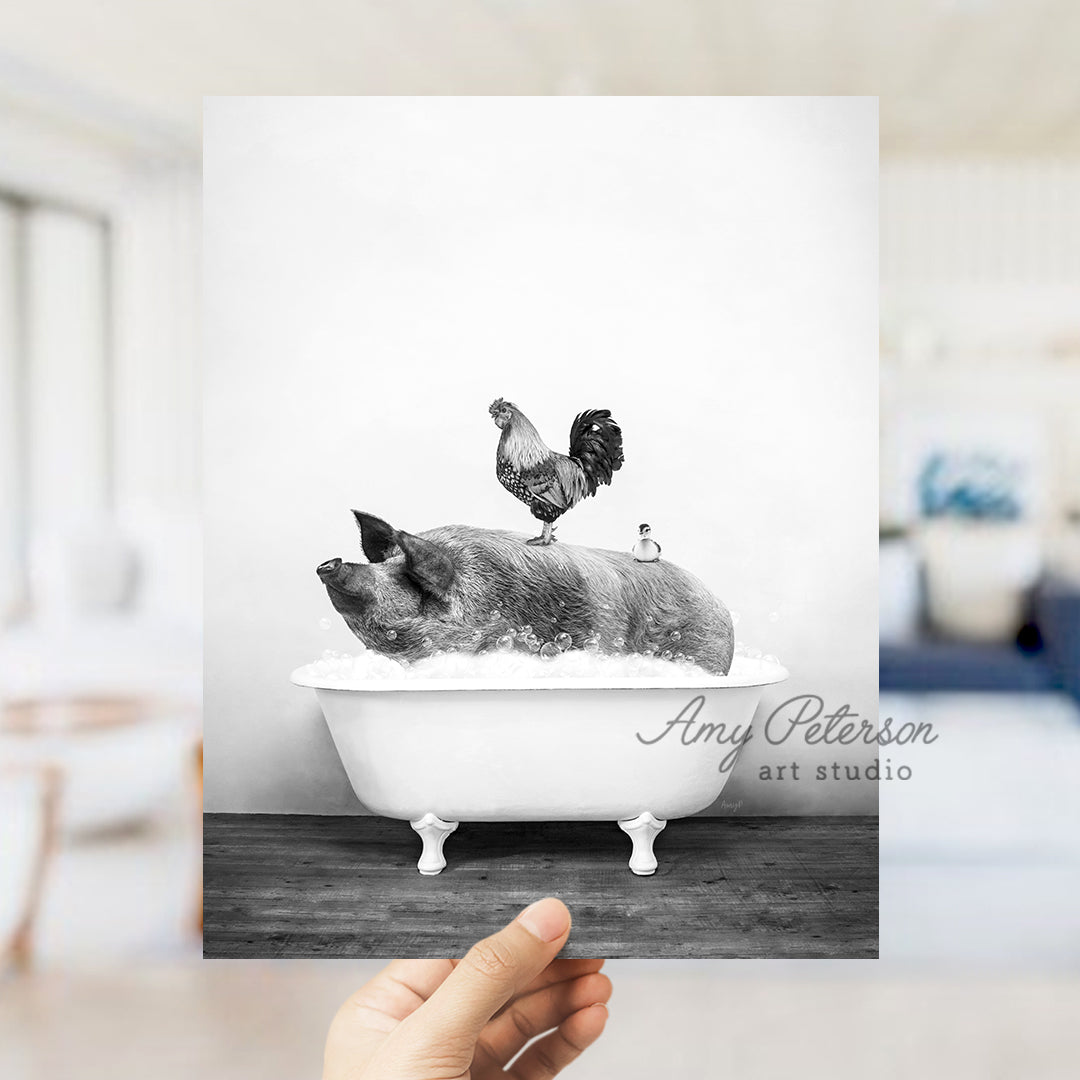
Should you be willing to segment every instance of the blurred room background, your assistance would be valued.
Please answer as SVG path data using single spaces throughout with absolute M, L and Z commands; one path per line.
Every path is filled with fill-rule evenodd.
M 907 157 L 883 163 L 881 202 L 880 714 L 932 724 L 939 739 L 933 746 L 893 751 L 914 770 L 911 781 L 880 785 L 882 954 L 922 959 L 960 958 L 1076 966 L 1080 959 L 1080 838 L 1080 707 L 1080 206 L 1080 166 L 1063 136 L 1061 150 Z
M 201 614 L 199 317 L 200 173 L 198 133 L 164 135 L 136 106 L 83 92 L 72 71 L 39 64 L 27 52 L 0 54 L 0 801 L 0 957 L 6 943 L 20 964 L 73 964 L 155 950 L 195 947 L 199 873 L 197 754 L 201 703 Z
M 313 1072 L 331 1008 L 368 970 L 367 966 L 198 964 L 196 780 L 199 693 L 198 214 L 202 93 L 872 94 L 881 95 L 881 522 L 882 716 L 931 718 L 940 740 L 924 752 L 891 752 L 914 770 L 908 786 L 882 784 L 882 964 L 803 967 L 619 962 L 610 1031 L 572 1076 L 775 1075 L 784 1068 L 812 1076 L 1067 1076 L 1075 1074 L 1080 947 L 1077 668 L 1080 346 L 1080 7 L 1067 0 L 761 0 L 674 0 L 666 4 L 472 1 L 457 4 L 170 0 L 41 1 L 0 9 L 0 968 L 0 1075 L 15 1077 L 289 1077 Z

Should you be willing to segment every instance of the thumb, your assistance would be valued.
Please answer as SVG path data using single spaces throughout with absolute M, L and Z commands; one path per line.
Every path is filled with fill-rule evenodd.
M 487 1022 L 513 997 L 522 990 L 551 963 L 568 938 L 571 924 L 570 912 L 559 899 L 548 897 L 529 906 L 508 926 L 476 944 L 423 1006 L 408 1019 L 409 1039 L 418 1050 L 420 1045 L 440 1047 L 444 1052 L 451 1047 L 471 1054 L 475 1042 Z

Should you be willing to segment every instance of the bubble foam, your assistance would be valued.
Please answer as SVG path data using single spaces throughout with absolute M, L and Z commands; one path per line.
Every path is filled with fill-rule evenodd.
M 368 650 L 356 655 L 330 652 L 295 672 L 302 682 L 328 686 L 388 681 L 423 682 L 431 681 L 476 680 L 495 683 L 507 681 L 596 680 L 618 682 L 677 681 L 690 686 L 703 680 L 711 682 L 719 679 L 681 654 L 679 659 L 636 653 L 611 655 L 577 649 L 563 651 L 545 646 L 540 652 L 498 651 L 477 655 L 455 652 L 445 652 L 404 664 L 390 657 Z M 770 658 L 770 664 L 736 656 L 729 676 L 746 679 L 769 673 L 768 668 L 778 664 Z

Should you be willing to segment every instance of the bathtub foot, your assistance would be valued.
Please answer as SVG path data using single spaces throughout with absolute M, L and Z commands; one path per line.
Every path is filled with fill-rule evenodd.
M 447 822 L 429 812 L 420 819 L 410 822 L 411 826 L 420 836 L 423 842 L 423 850 L 417 866 L 421 875 L 432 876 L 439 874 L 447 864 L 443 852 L 443 846 L 446 838 L 458 828 L 458 822 Z
M 665 828 L 667 821 L 658 819 L 647 811 L 634 818 L 619 821 L 620 828 L 629 835 L 633 843 L 633 851 L 628 865 L 635 875 L 646 876 L 653 874 L 657 867 L 657 861 L 653 852 L 653 843 L 656 836 Z

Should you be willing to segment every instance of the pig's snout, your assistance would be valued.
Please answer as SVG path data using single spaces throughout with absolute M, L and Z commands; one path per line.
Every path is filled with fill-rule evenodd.
M 369 604 L 374 598 L 374 585 L 371 568 L 367 565 L 343 562 L 340 558 L 333 558 L 317 566 L 317 573 L 322 583 L 329 593 L 336 607 L 341 610 L 340 603 L 352 609 Z
M 334 574 L 339 569 L 342 564 L 342 558 L 335 557 L 324 562 L 318 566 L 316 571 L 319 577 L 323 579 Z

